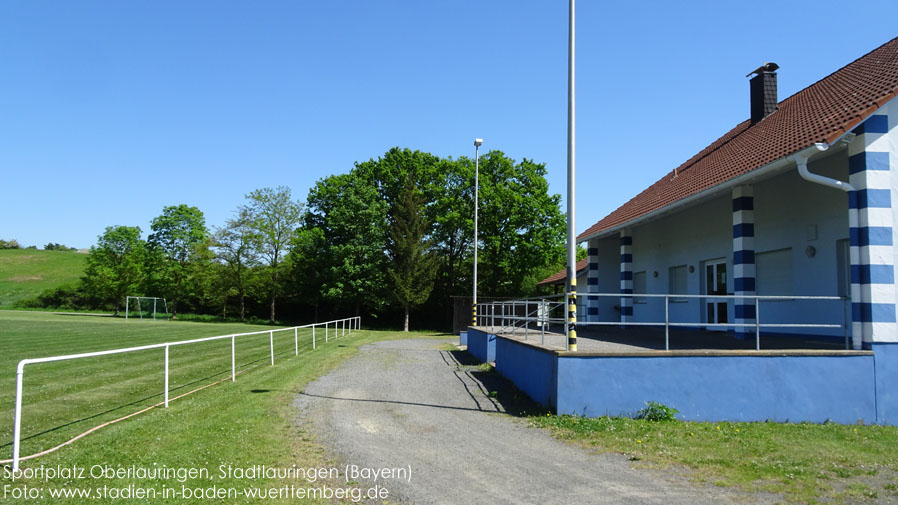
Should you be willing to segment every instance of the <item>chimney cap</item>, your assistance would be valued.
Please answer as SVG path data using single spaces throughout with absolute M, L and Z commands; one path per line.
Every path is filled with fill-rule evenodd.
M 746 75 L 748 77 L 754 74 L 759 74 L 763 72 L 772 72 L 776 71 L 779 67 L 776 63 L 770 62 L 765 62 L 765 64 L 759 67 Z

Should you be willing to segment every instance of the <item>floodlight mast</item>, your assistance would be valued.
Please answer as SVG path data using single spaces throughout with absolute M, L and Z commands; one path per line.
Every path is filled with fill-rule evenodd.
M 475 150 L 475 195 L 474 218 L 474 258 L 473 281 L 472 324 L 477 327 L 477 263 L 478 241 L 478 214 L 479 192 L 479 148 L 483 143 L 483 139 L 479 138 L 475 138 L 474 142 Z

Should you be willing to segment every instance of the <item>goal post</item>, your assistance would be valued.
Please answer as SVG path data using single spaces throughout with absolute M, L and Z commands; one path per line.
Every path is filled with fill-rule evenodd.
M 156 297 L 126 296 L 126 303 L 125 320 L 136 318 L 140 320 L 166 320 L 171 318 L 167 308 L 167 303 L 165 298 Z

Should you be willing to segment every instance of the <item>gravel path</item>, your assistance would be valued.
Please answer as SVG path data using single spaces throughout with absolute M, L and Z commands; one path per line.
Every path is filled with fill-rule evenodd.
M 375 468 L 411 468 L 410 479 L 377 480 L 390 491 L 389 502 L 424 504 L 599 504 L 610 503 L 647 504 L 756 503 L 760 497 L 772 502 L 771 497 L 746 496 L 711 486 L 697 486 L 680 477 L 654 471 L 633 469 L 624 455 L 594 454 L 556 440 L 540 429 L 530 428 L 512 416 L 487 392 L 508 383 L 466 364 L 464 353 L 439 350 L 445 343 L 433 340 L 384 341 L 363 347 L 360 353 L 330 374 L 309 385 L 295 400 L 302 420 L 341 465 Z M 365 488 L 374 484 L 373 480 L 359 479 Z

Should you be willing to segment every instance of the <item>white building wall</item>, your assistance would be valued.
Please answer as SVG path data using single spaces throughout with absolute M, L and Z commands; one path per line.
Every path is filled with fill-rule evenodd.
M 792 250 L 790 281 L 793 295 L 838 295 L 837 242 L 848 238 L 847 197 L 845 193 L 805 181 L 794 170 L 754 184 L 755 242 L 756 255 L 787 248 Z M 727 191 L 723 195 L 676 213 L 633 228 L 633 273 L 646 272 L 647 293 L 669 293 L 669 268 L 687 265 L 687 288 L 689 294 L 704 294 L 705 262 L 725 258 L 727 265 L 727 294 L 733 294 L 732 195 Z M 844 322 L 848 305 L 842 302 L 817 302 L 786 301 L 782 302 L 761 302 L 760 322 L 820 322 L 840 324 Z M 670 303 L 670 320 L 700 325 L 707 320 L 704 300 L 688 299 Z M 844 151 L 810 164 L 810 171 L 847 181 L 847 156 Z M 664 322 L 664 304 L 661 299 L 645 298 L 634 305 L 634 322 Z M 600 272 L 616 272 L 615 264 L 619 261 L 615 237 L 600 241 Z M 766 329 L 777 333 L 810 333 L 844 336 L 844 330 Z M 613 294 L 619 279 L 600 274 L 600 292 Z M 600 310 L 600 321 L 614 321 L 613 304 L 603 298 Z M 728 303 L 727 321 L 734 322 L 733 300 Z
M 732 218 L 729 192 L 725 197 L 717 198 L 669 217 L 660 219 L 633 229 L 633 272 L 646 271 L 646 292 L 662 294 L 669 292 L 669 268 L 684 265 L 694 267 L 687 275 L 687 289 L 689 294 L 699 294 L 704 281 L 703 266 L 706 260 L 726 259 L 728 267 L 726 271 L 732 272 Z M 695 299 L 670 303 L 670 321 L 697 323 L 704 322 L 703 304 Z M 646 298 L 634 307 L 634 320 L 641 322 L 664 322 L 664 303 L 662 299 Z M 731 288 L 731 279 L 728 278 L 728 292 Z M 732 308 L 728 317 L 732 318 Z

